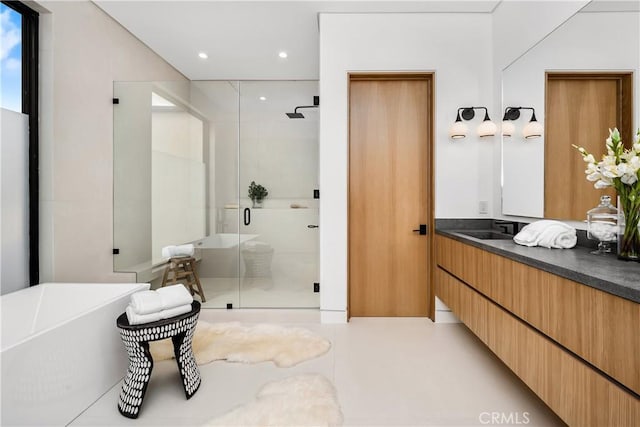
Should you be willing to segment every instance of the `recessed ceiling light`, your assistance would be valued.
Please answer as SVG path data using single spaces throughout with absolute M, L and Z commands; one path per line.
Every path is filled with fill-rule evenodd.
M 261 96 L 260 95 L 259 100 L 264 101 L 266 101 L 267 98 L 265 96 Z
M 278 56 L 283 59 L 288 57 L 288 56 L 287 52 L 283 51 L 279 52 Z
M 198 56 L 202 59 L 207 59 L 208 57 L 207 53 L 203 52 L 199 52 L 201 53 L 198 53 Z

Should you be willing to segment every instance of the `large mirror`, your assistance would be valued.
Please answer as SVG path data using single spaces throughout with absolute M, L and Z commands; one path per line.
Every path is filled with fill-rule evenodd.
M 602 155 L 609 127 L 619 127 L 629 143 L 632 130 L 639 125 L 637 113 L 640 102 L 640 4 L 636 2 L 612 2 L 594 1 L 586 6 L 502 71 L 503 111 L 510 107 L 529 107 L 535 109 L 535 115 L 544 130 L 539 137 L 525 138 L 522 132 L 532 117 L 533 109 L 519 109 L 519 117 L 511 122 L 514 128 L 510 136 L 502 136 L 502 215 L 583 221 L 586 216 L 586 210 L 597 205 L 603 190 L 594 190 L 592 184 L 585 179 L 583 161 L 571 145 L 592 146 L 593 155 Z

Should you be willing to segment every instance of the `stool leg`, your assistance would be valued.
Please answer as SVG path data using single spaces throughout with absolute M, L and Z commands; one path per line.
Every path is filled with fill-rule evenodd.
M 170 267 L 168 264 L 167 267 L 165 269 L 162 280 L 161 287 L 163 287 L 167 284 L 168 274 L 169 276 Z
M 136 336 L 126 331 L 122 331 L 121 336 L 126 348 L 129 359 L 129 365 L 127 373 L 125 377 L 119 397 L 118 408 L 122 415 L 129 418 L 137 418 L 146 392 L 153 366 L 153 360 L 150 353 L 148 342 L 138 342 Z
M 184 332 L 172 337 L 175 358 L 182 381 L 187 400 L 198 390 L 201 383 L 200 373 L 196 363 L 192 348 L 192 341 L 195 330 L 195 325 L 197 321 L 197 315 L 192 319 L 192 325 Z
M 180 264 L 174 264 L 172 263 L 173 278 L 172 283 L 173 281 L 173 285 L 177 284 L 177 280 L 178 272 L 180 268 Z
M 196 272 L 195 266 L 195 262 L 191 260 L 190 265 L 191 269 L 194 280 L 198 290 L 198 292 L 197 292 L 201 298 L 201 302 L 206 302 L 206 299 L 198 276 Z

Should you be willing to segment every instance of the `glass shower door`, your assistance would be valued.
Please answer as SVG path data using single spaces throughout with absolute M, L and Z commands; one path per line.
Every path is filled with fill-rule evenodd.
M 199 254 L 198 273 L 206 299 L 203 308 L 240 308 L 239 281 L 240 262 L 239 258 L 240 226 L 239 215 L 240 209 L 238 197 L 238 144 L 239 122 L 239 90 L 237 81 L 193 81 L 191 85 L 190 97 L 207 121 L 209 145 L 205 156 L 210 164 L 207 175 L 208 200 L 207 219 L 209 230 L 208 237 L 194 243 Z
M 318 81 L 240 82 L 239 185 L 239 211 L 240 307 L 319 308 L 319 294 L 317 290 L 319 245 L 318 222 L 318 200 L 314 198 L 314 190 L 318 188 L 318 126 L 319 112 L 313 101 L 318 92 Z M 300 114 L 291 114 L 299 106 L 309 107 L 297 110 Z

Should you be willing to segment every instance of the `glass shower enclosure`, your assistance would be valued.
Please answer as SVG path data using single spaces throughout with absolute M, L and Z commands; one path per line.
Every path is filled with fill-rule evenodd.
M 114 82 L 114 161 L 114 271 L 135 273 L 138 281 L 151 282 L 153 287 L 158 286 L 167 261 L 160 254 L 163 246 L 193 243 L 196 249 L 197 269 L 206 299 L 202 308 L 319 308 L 318 277 L 318 157 L 318 128 L 317 81 L 186 81 L 182 82 Z M 252 184 L 263 188 L 268 194 L 260 200 L 248 190 Z

